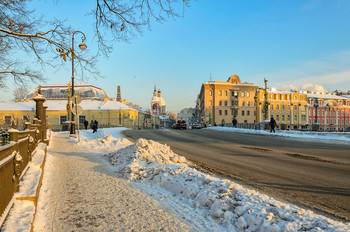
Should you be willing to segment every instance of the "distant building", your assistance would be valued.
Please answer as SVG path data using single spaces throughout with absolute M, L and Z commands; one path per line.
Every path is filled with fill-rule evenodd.
M 336 93 L 328 94 L 330 93 L 318 93 L 309 91 L 307 94 L 308 100 L 308 124 L 318 123 L 321 130 L 326 130 L 330 129 L 339 130 L 343 130 L 348 127 L 350 127 L 350 98 L 347 98 L 346 95 L 340 96 L 336 95 Z
M 194 108 L 187 108 L 183 109 L 177 114 L 177 118 L 180 119 L 184 120 L 188 123 L 193 123 L 195 110 Z
M 122 102 L 116 101 L 108 96 L 104 90 L 96 86 L 86 83 L 76 83 L 75 87 L 75 94 L 79 94 L 82 100 L 79 104 L 83 110 L 82 114 L 77 117 L 81 126 L 85 120 L 97 120 L 100 127 L 116 126 L 121 125 L 130 128 L 135 128 L 159 126 L 159 118 L 151 116 L 147 117 L 154 124 L 148 123 L 144 123 L 147 114 L 132 108 Z M 69 85 L 60 83 L 45 86 L 41 86 L 42 94 L 46 99 L 45 103 L 48 107 L 47 112 L 48 121 L 51 125 L 53 130 L 61 130 L 64 122 L 70 120 L 70 115 L 68 100 L 68 95 L 70 95 Z M 37 94 L 37 88 L 27 95 L 26 100 L 15 102 L 0 102 L 0 127 L 6 129 L 10 126 L 12 121 L 15 121 L 17 125 L 22 125 L 24 128 L 24 122 L 28 120 L 32 120 L 35 114 L 35 103 L 31 98 Z
M 157 93 L 156 86 L 155 84 L 154 89 L 153 96 L 151 102 L 151 107 L 152 115 L 158 116 L 162 115 L 163 117 L 166 113 L 166 104 L 163 98 L 161 92 L 159 87 L 159 89 Z
M 242 83 L 240 79 L 237 75 L 231 75 L 226 82 L 222 81 L 211 81 L 203 83 L 199 95 L 199 118 L 201 123 L 214 124 L 220 124 L 231 123 L 234 117 L 240 123 L 252 123 L 256 122 L 254 96 L 259 87 L 251 83 Z
M 264 89 L 257 91 L 256 97 L 257 103 L 257 113 L 256 115 L 258 123 L 264 120 L 264 107 L 266 106 L 265 102 L 268 102 L 267 107 L 265 119 L 268 120 L 273 116 L 276 121 L 278 125 L 286 124 L 286 129 L 300 129 L 302 125 L 306 124 L 308 123 L 307 116 L 307 98 L 306 94 L 299 93 L 295 90 L 287 91 L 278 91 L 272 87 L 271 91 L 267 90 L 267 96 Z M 267 101 L 265 101 L 265 97 L 267 97 Z

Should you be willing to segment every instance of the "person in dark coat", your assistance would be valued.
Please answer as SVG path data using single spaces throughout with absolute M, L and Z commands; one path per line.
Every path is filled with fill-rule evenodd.
M 92 126 L 93 133 L 97 132 L 97 125 L 94 123 Z
M 233 127 L 236 127 L 237 123 L 236 117 L 235 119 L 234 117 L 232 121 Z
M 270 126 L 271 128 L 270 133 L 272 133 L 272 130 L 275 134 L 275 128 L 277 124 L 274 118 L 272 116 L 270 122 Z
M 87 128 L 89 123 L 86 119 L 84 122 L 85 131 L 86 129 L 87 131 Z
M 90 123 L 90 128 L 92 129 L 94 122 L 92 119 Z
M 96 131 L 98 128 L 98 121 L 96 120 L 95 119 L 94 124 L 96 124 Z

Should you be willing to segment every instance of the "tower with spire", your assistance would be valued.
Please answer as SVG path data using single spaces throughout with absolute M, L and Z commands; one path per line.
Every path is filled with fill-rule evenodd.
M 166 109 L 166 105 L 164 100 L 162 97 L 161 91 L 159 86 L 158 90 L 157 92 L 156 84 L 154 85 L 154 89 L 153 96 L 151 102 L 151 108 L 152 114 L 157 116 L 161 115 L 165 115 Z

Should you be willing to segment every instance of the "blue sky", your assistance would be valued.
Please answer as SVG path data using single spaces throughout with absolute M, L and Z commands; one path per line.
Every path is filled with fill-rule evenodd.
M 114 50 L 108 59 L 101 58 L 97 66 L 105 78 L 98 80 L 89 77 L 88 81 L 106 90 L 110 97 L 116 97 L 116 85 L 121 85 L 122 97 L 129 101 L 144 107 L 149 107 L 155 82 L 161 89 L 169 111 L 177 112 L 186 107 L 193 107 L 202 83 L 209 80 L 226 81 L 231 74 L 238 74 L 242 81 L 262 85 L 264 77 L 269 80 L 269 86 L 284 89 L 294 88 L 331 91 L 338 89 L 345 91 L 350 89 L 350 1 L 334 0 L 302 0 L 271 1 L 199 0 L 191 2 L 191 7 L 185 10 L 185 16 L 174 21 L 170 20 L 162 24 L 152 24 L 152 29 L 133 39 L 128 43 L 118 42 L 114 44 Z M 93 20 L 85 13 L 94 6 L 94 1 L 61 1 L 35 1 L 31 3 L 38 12 L 59 18 L 65 18 L 75 29 L 84 31 L 88 38 L 86 42 L 90 53 L 96 52 L 96 43 L 92 26 Z M 57 72 L 46 68 L 45 73 L 48 83 L 69 82 L 71 77 L 71 67 L 69 62 Z M 1 100 L 11 99 L 12 88 L 0 95 Z

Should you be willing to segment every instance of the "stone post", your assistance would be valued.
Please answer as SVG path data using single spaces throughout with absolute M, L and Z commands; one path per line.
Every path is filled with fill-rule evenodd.
M 38 128 L 41 130 L 40 137 L 41 141 L 45 141 L 43 140 L 46 139 L 46 131 L 44 133 L 44 130 L 46 130 L 46 122 L 46 115 L 44 105 L 44 103 L 46 99 L 42 96 L 41 91 L 41 86 L 39 86 L 37 95 L 34 97 L 33 98 L 33 99 L 36 103 L 36 118 L 41 120 L 40 122 L 38 121 L 34 124 L 40 123 L 40 127 L 42 128 Z

